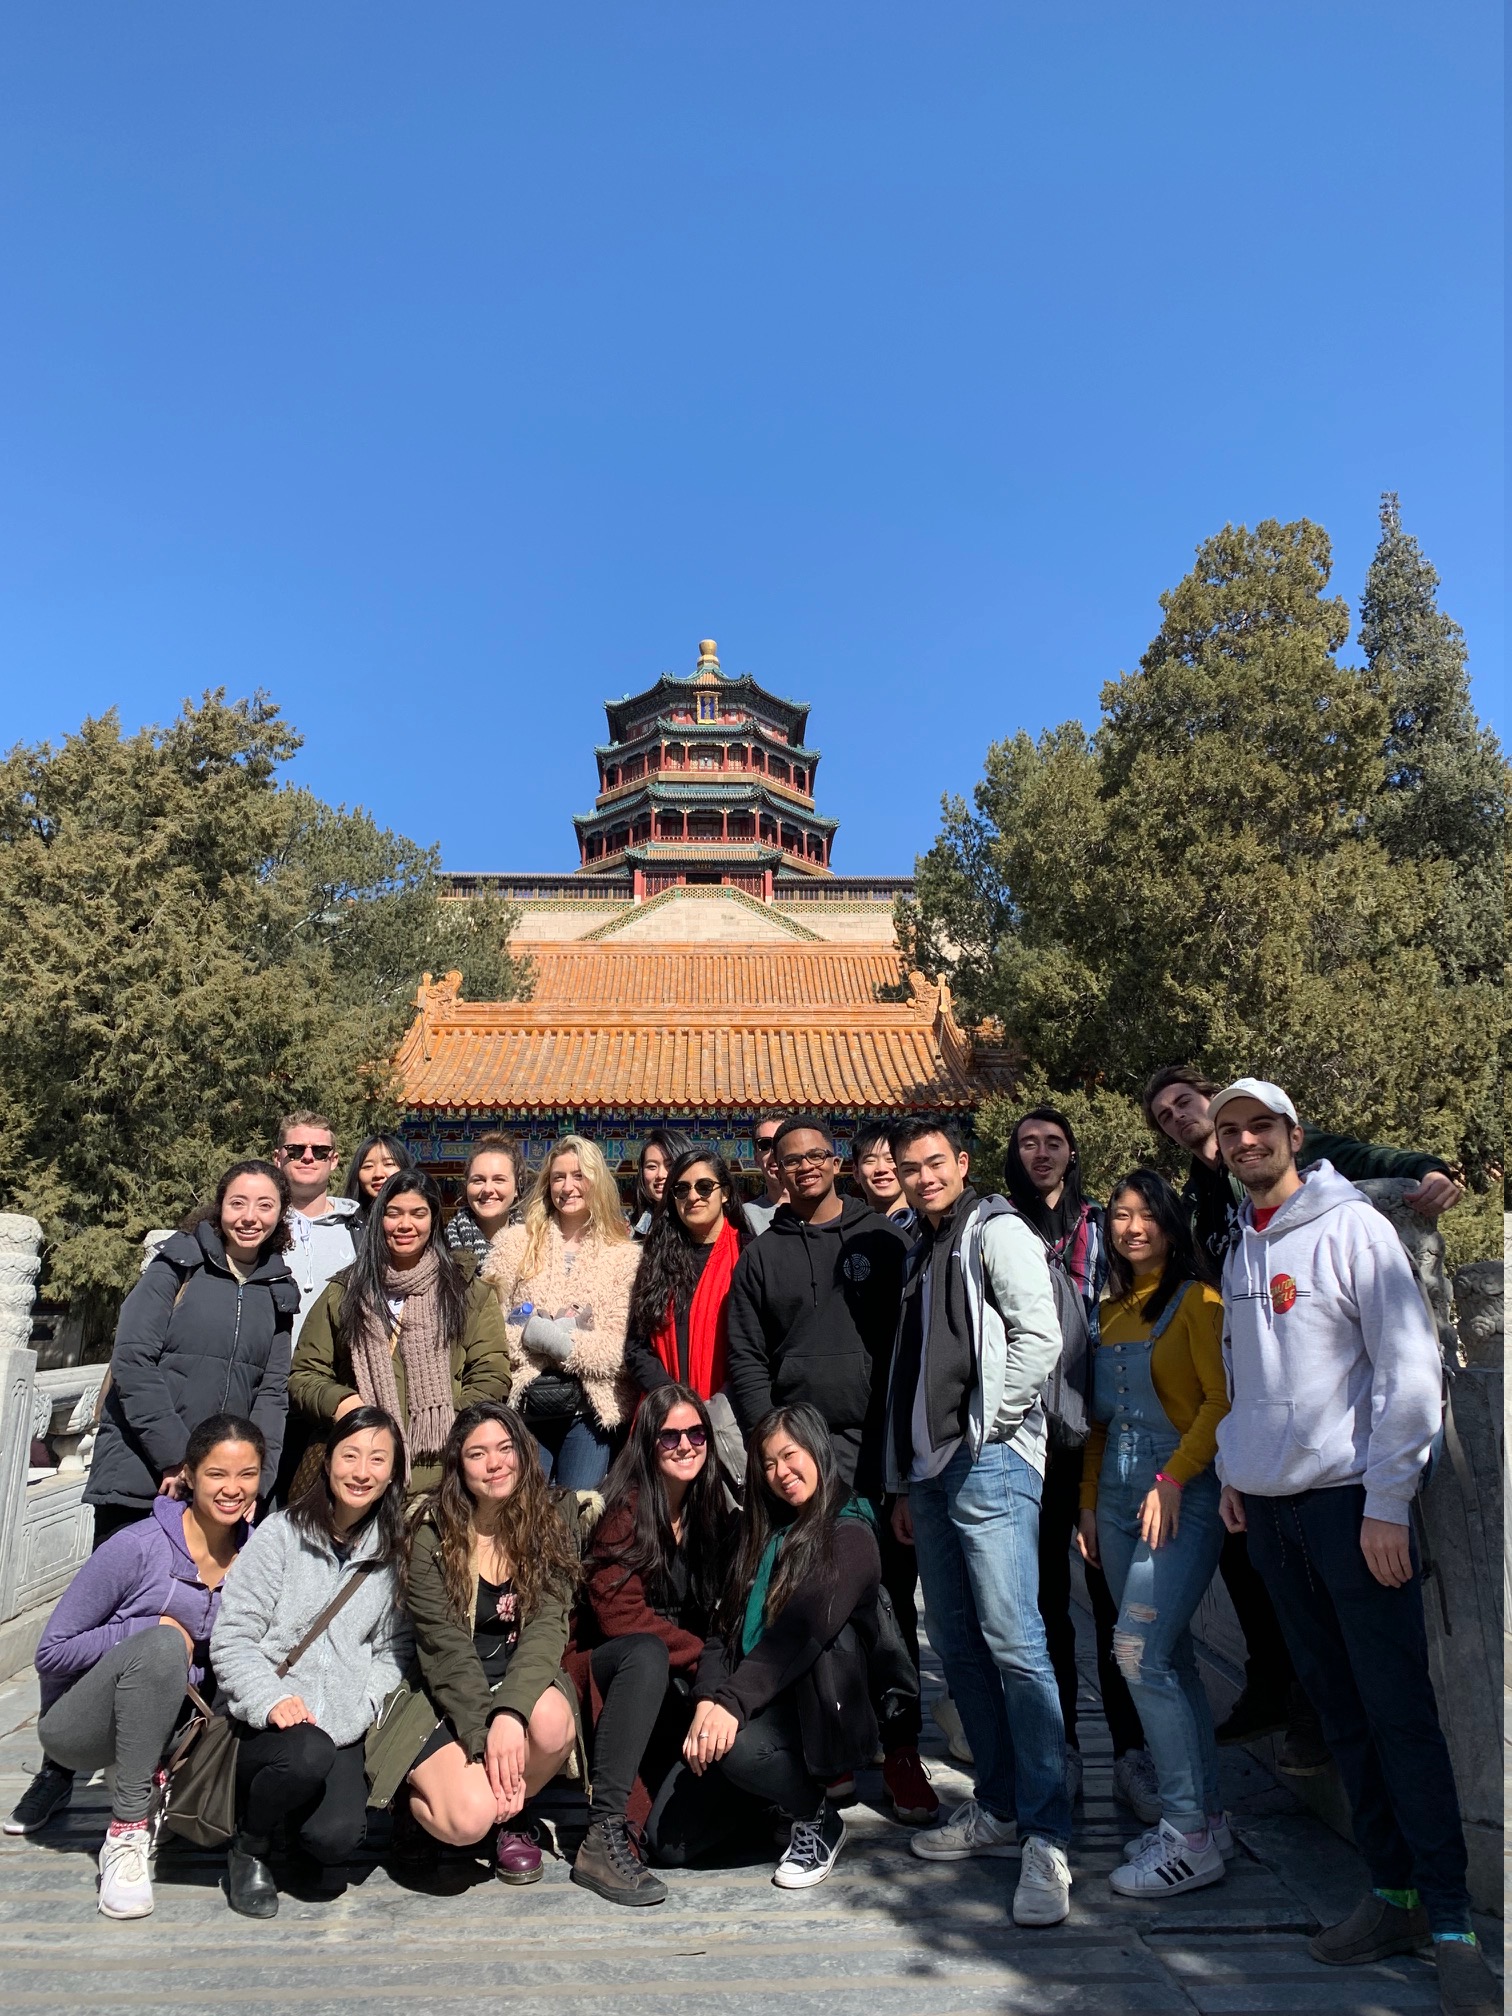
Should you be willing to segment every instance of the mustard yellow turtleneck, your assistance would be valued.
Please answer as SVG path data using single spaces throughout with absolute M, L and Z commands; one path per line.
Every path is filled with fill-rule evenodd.
M 1178 1308 L 1152 1349 L 1151 1380 L 1166 1415 L 1182 1439 L 1162 1470 L 1183 1485 L 1213 1463 L 1218 1424 L 1230 1408 L 1222 1356 L 1222 1300 L 1217 1290 L 1193 1280 L 1181 1292 Z M 1146 1340 L 1152 1327 L 1142 1313 L 1158 1283 L 1158 1274 L 1136 1275 L 1132 1293 L 1121 1301 L 1103 1300 L 1100 1309 L 1100 1342 L 1103 1347 Z M 1080 1504 L 1085 1509 L 1096 1508 L 1099 1473 L 1106 1441 L 1106 1425 L 1094 1421 L 1084 1449 Z

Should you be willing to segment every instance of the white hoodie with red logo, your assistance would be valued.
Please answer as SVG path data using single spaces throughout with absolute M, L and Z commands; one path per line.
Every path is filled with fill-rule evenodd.
M 1222 1481 L 1242 1492 L 1270 1498 L 1364 1481 L 1365 1516 L 1403 1525 L 1441 1418 L 1442 1369 L 1437 1337 L 1407 1256 L 1391 1224 L 1325 1160 L 1309 1169 L 1302 1185 L 1259 1232 L 1247 1201 L 1223 1273 L 1224 1355 L 1232 1407 L 1218 1429 L 1217 1470 Z

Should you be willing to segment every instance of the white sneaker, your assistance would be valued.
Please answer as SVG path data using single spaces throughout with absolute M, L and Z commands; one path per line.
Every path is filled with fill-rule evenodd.
M 827 1806 L 821 1819 L 794 1822 L 787 1848 L 778 1863 L 772 1879 L 775 1885 L 787 1889 L 801 1889 L 821 1883 L 831 1871 L 848 1835 L 845 1823 L 832 1807 Z
M 1068 1803 L 1074 1805 L 1081 1796 L 1083 1787 L 1084 1764 L 1080 1751 L 1068 1747 L 1066 1753 L 1065 1784 Z
M 1069 1915 L 1071 1879 L 1066 1852 L 1041 1837 L 1030 1835 L 1023 1845 L 1020 1879 L 1013 1898 L 1012 1915 L 1014 1923 L 1025 1926 L 1049 1926 L 1062 1922 Z
M 98 1908 L 102 1914 L 115 1919 L 133 1919 L 152 1914 L 154 1901 L 148 1866 L 153 1832 L 147 1823 L 109 1830 L 99 1856 L 99 1885 Z
M 1223 1856 L 1210 1838 L 1201 1848 L 1192 1848 L 1184 1834 L 1163 1820 L 1138 1854 L 1129 1862 L 1110 1873 L 1109 1882 L 1115 1894 L 1131 1897 L 1167 1896 L 1222 1881 L 1226 1871 Z
M 1113 1788 L 1115 1797 L 1130 1808 L 1146 1827 L 1157 1827 L 1163 1815 L 1155 1771 L 1147 1750 L 1128 1751 L 1115 1761 L 1113 1769 Z
M 1019 1850 L 1016 1823 L 1000 1820 L 972 1798 L 957 1806 L 947 1820 L 938 1826 L 919 1830 L 909 1837 L 909 1846 L 914 1854 L 925 1860 L 956 1861 L 978 1856 L 1005 1858 L 1018 1856 Z
M 1223 1814 L 1208 1816 L 1209 1831 L 1213 1844 L 1225 1861 L 1231 1859 L 1237 1851 L 1227 1812 Z M 1159 1838 L 1160 1828 L 1156 1825 L 1124 1843 L 1123 1851 L 1126 1861 L 1132 1861 Z
M 966 1738 L 957 1707 L 950 1695 L 946 1693 L 933 1703 L 931 1711 L 933 1719 L 946 1740 L 949 1753 L 956 1761 L 969 1765 L 974 1762 L 970 1744 Z

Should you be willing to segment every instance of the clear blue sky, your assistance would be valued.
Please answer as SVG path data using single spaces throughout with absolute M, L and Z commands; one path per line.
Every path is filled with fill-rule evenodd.
M 1137 660 L 1198 540 L 1227 521 L 1312 515 L 1334 535 L 1337 585 L 1357 605 L 1381 488 L 1395 487 L 1469 637 L 1481 711 L 1497 716 L 1502 658 L 1501 19 L 1493 0 L 1269 0 L 1243 8 L 1102 0 L 924 7 L 650 0 L 554 7 L 61 2 L 11 10 L 0 60 L 0 383 L 0 742 L 54 737 L 114 703 L 128 725 L 165 718 L 206 685 L 270 689 L 308 739 L 297 774 L 473 867 L 574 867 L 570 814 L 590 803 L 602 700 L 693 664 L 699 636 L 716 636 L 724 664 L 808 702 L 841 872 L 905 871 L 934 834 L 941 791 L 970 789 L 990 738 L 1096 712 L 1100 682 Z

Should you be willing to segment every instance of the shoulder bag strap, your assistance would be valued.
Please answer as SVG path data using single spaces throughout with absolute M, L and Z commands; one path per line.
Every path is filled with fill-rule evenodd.
M 277 1678 L 283 1679 L 335 1619 L 338 1614 L 357 1592 L 361 1579 L 379 1565 L 373 1561 L 356 1564 L 350 1581 L 322 1610 L 295 1646 L 275 1667 Z

